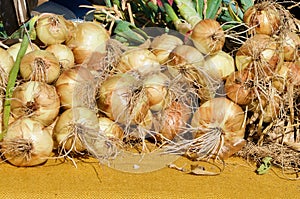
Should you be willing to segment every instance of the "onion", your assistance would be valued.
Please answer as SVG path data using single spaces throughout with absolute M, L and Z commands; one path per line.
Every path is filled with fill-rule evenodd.
M 8 53 L 12 56 L 14 61 L 16 61 L 16 58 L 21 46 L 21 45 L 20 41 L 19 43 L 16 43 L 10 46 L 7 50 Z M 30 43 L 30 45 L 29 43 L 26 51 L 25 54 L 29 53 L 30 52 L 35 50 L 39 50 L 40 48 L 34 43 Z
M 241 71 L 237 71 L 228 76 L 226 80 L 225 87 L 226 96 L 234 102 L 240 105 L 246 105 L 250 103 L 254 98 L 255 97 L 254 93 L 253 84 L 253 73 L 247 70 L 243 70 Z
M 152 52 L 155 54 L 160 64 L 163 64 L 167 62 L 170 52 L 176 47 L 183 44 L 183 41 L 179 38 L 173 35 L 171 35 L 166 33 L 159 36 L 156 36 L 153 40 L 150 45 L 151 51 Z
M 56 58 L 54 54 L 48 51 L 42 50 L 35 50 L 26 54 L 25 54 L 21 61 L 20 66 L 20 73 L 23 79 L 27 81 L 29 80 L 45 82 L 49 84 L 55 81 L 58 77 L 60 73 L 60 67 L 58 59 Z
M 221 50 L 216 53 L 217 54 L 210 55 L 205 58 L 205 68 L 209 75 L 214 78 L 219 79 L 226 79 L 226 77 L 235 71 L 235 67 L 234 58 L 227 53 Z
M 216 20 L 210 19 L 206 19 L 199 21 L 194 27 L 192 31 L 191 38 L 195 47 L 202 53 L 206 55 L 209 54 L 214 54 L 221 50 L 223 48 L 225 41 L 225 35 L 223 30 L 220 24 Z
M 100 132 L 106 136 L 112 139 L 122 139 L 124 135 L 124 132 L 120 126 L 115 122 L 106 117 L 99 117 L 99 124 Z
M 225 159 L 232 155 L 243 147 L 245 143 L 244 137 L 245 129 L 244 120 L 245 116 L 244 112 L 240 106 L 226 98 L 221 97 L 212 99 L 204 103 L 197 109 L 192 118 L 191 124 L 193 128 L 195 128 L 194 136 L 195 138 L 187 153 L 187 155 L 191 156 L 196 155 L 197 159 L 201 159 L 207 157 L 209 158 L 214 156 L 218 158 Z
M 185 131 L 187 124 L 188 121 L 191 115 L 191 111 L 189 107 L 181 102 L 179 102 L 173 101 L 162 113 L 161 118 L 159 134 L 163 138 L 170 140 L 172 140 Z
M 14 64 L 14 61 L 12 57 L 8 52 L 9 51 L 3 50 L 5 49 L 0 48 L 0 82 L 0 96 L 2 96 L 2 95 L 6 89 L 7 79 L 8 81 L 8 76 Z
M 204 57 L 201 53 L 200 51 L 193 47 L 188 45 L 179 45 L 173 49 L 169 56 L 169 59 L 168 66 L 171 66 L 177 69 L 180 69 L 181 67 L 185 68 L 185 69 L 190 67 L 191 65 L 194 66 L 198 67 L 204 65 Z
M 300 37 L 294 32 L 288 31 L 290 30 L 286 30 L 282 32 L 282 44 L 284 52 L 284 60 L 287 61 L 293 61 L 297 59 L 300 55 L 299 51 L 300 43 Z
M 42 42 L 46 45 L 56 44 L 63 43 L 68 38 L 70 33 L 65 21 L 67 20 L 62 16 L 50 13 L 45 13 L 40 15 L 36 23 L 36 32 L 37 36 L 41 42 Z
M 281 23 L 280 20 L 280 15 L 273 3 L 265 1 L 267 2 L 258 3 L 251 7 L 244 13 L 244 17 L 243 19 L 246 24 L 251 28 L 250 31 L 251 33 L 262 34 L 271 35 L 278 31 Z
M 238 70 L 242 70 L 246 68 L 256 71 L 255 75 L 260 77 L 274 74 L 275 71 L 279 62 L 279 53 L 277 49 L 278 46 L 276 41 L 268 35 L 261 34 L 257 34 L 247 40 L 239 49 L 236 54 L 235 58 L 236 66 Z
M 170 83 L 170 79 L 164 74 L 160 72 L 157 73 L 151 74 L 149 74 L 143 81 L 143 83 L 146 94 L 149 100 L 149 105 L 151 110 L 154 111 L 161 111 L 164 107 L 168 100 L 167 98 L 168 90 L 168 86 Z
M 67 46 L 72 49 L 74 55 L 75 61 L 75 63 L 80 64 L 92 56 L 96 56 L 105 54 L 106 48 L 106 43 L 109 38 L 109 35 L 107 31 L 103 26 L 98 23 L 94 22 L 90 22 L 84 21 L 86 22 L 78 23 L 76 26 L 75 30 L 74 30 L 72 38 L 66 42 Z
M 54 54 L 59 61 L 61 68 L 65 69 L 72 68 L 74 65 L 74 56 L 72 50 L 65 45 L 63 44 L 52 44 L 54 45 L 49 45 L 45 50 L 50 52 Z
M 6 135 L 3 140 L 1 144 L 1 151 L 7 161 L 16 166 L 33 166 L 41 164 L 47 161 L 51 154 L 53 149 L 53 141 L 49 131 L 40 123 L 32 119 L 28 118 L 21 118 L 10 124 Z
M 116 66 L 116 69 L 120 72 L 124 73 L 130 71 L 135 71 L 142 75 L 152 72 L 155 72 L 160 71 L 160 64 L 158 60 L 154 54 L 150 51 L 146 49 L 142 48 L 136 48 L 128 50 L 122 54 L 119 60 L 119 62 Z
M 53 132 L 53 136 L 55 143 L 60 151 L 61 154 L 67 154 L 71 152 L 81 152 L 87 149 L 87 142 L 91 141 L 87 139 L 89 134 L 93 134 L 97 135 L 99 131 L 99 123 L 98 118 L 95 112 L 87 108 L 83 107 L 73 107 L 75 108 L 68 109 L 63 112 L 58 119 L 55 125 Z
M 27 82 L 20 85 L 16 87 L 13 93 L 11 103 L 11 112 L 15 118 L 25 117 L 29 117 L 41 123 L 45 126 L 52 124 L 59 112 L 60 105 L 60 101 L 54 86 L 49 85 L 43 82 L 31 81 L 32 82 Z
M 102 83 L 99 89 L 97 99 L 97 105 L 101 112 L 105 113 L 108 117 L 114 121 L 119 122 L 126 125 L 133 124 L 138 124 L 142 122 L 146 116 L 148 112 L 149 108 L 149 101 L 147 97 L 143 92 L 142 86 L 140 82 L 135 78 L 132 75 L 120 73 L 109 77 Z
M 62 73 L 57 80 L 55 84 L 56 90 L 60 97 L 60 101 L 63 108 L 66 109 L 77 106 L 82 106 L 87 107 L 92 109 L 96 106 L 94 96 L 95 98 L 95 87 L 94 78 L 90 71 L 84 67 L 76 66 L 76 67 L 68 69 L 62 72 Z

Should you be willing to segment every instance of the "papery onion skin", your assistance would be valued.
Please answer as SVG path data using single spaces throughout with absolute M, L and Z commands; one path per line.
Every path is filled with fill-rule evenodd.
M 78 65 L 78 66 L 64 70 L 55 83 L 56 90 L 60 98 L 61 105 L 63 109 L 68 109 L 72 107 L 79 106 L 83 106 L 91 108 L 95 107 L 94 96 L 94 92 L 95 86 L 94 81 L 93 83 L 94 78 L 90 71 L 84 67 Z
M 94 22 L 88 22 L 87 21 L 80 23 L 76 24 L 73 34 L 72 38 L 66 42 L 66 44 L 73 52 L 75 60 L 75 63 L 80 64 L 81 64 L 91 56 L 95 56 L 95 53 L 99 53 L 100 55 L 105 54 L 106 50 L 106 43 L 110 36 L 107 31 L 103 26 L 98 23 Z
M 228 75 L 235 71 L 235 65 L 233 57 L 231 56 L 227 53 L 221 50 L 216 53 L 217 54 L 210 55 L 205 58 L 205 68 L 209 75 L 214 78 L 219 79 L 226 79 Z
M 12 56 L 14 61 L 16 61 L 16 58 L 18 53 L 21 46 L 21 45 L 20 41 L 19 43 L 14 44 L 10 46 L 7 50 L 8 53 Z M 40 48 L 34 43 L 30 43 L 30 45 L 29 43 L 26 51 L 25 54 L 26 54 L 34 50 L 39 50 Z
M 294 32 L 292 32 L 288 30 L 282 32 L 283 42 L 282 44 L 284 52 L 284 61 L 294 61 L 298 58 L 300 57 L 300 51 L 299 53 L 300 43 L 300 39 L 299 35 L 298 35 Z
M 85 134 L 90 133 L 98 133 L 99 129 L 99 123 L 98 118 L 95 112 L 85 107 L 73 107 L 75 108 L 68 109 L 63 112 L 58 119 L 55 125 L 53 132 L 53 136 L 56 147 L 57 146 L 66 152 L 71 152 L 69 151 L 77 152 L 81 152 L 86 149 L 85 142 Z
M 227 77 L 224 88 L 225 88 L 226 96 L 234 102 L 240 105 L 246 105 L 250 103 L 254 98 L 255 97 L 253 87 L 253 79 L 254 79 L 253 75 L 250 71 L 244 70 L 240 71 L 236 71 Z
M 56 56 L 59 61 L 60 65 L 62 69 L 66 69 L 74 67 L 75 63 L 74 55 L 73 54 L 72 50 L 65 45 L 63 44 L 52 44 L 54 45 L 50 45 L 44 50 L 46 50 L 52 53 Z
M 272 3 L 268 2 L 261 2 L 263 3 L 258 3 L 251 7 L 244 13 L 244 17 L 243 20 L 250 28 L 254 28 L 255 29 L 250 29 L 250 33 L 259 34 L 273 35 L 277 30 L 278 32 L 281 23 L 280 20 L 280 15 L 276 8 Z
M 151 72 L 155 72 L 160 71 L 160 64 L 157 58 L 150 50 L 142 48 L 136 48 L 128 50 L 122 54 L 116 67 L 116 70 L 123 73 L 131 71 L 135 71 L 142 75 L 144 75 Z
M 207 130 L 213 129 L 217 129 L 221 131 L 221 135 L 224 140 L 224 144 L 219 143 L 221 148 L 218 154 L 217 154 L 220 158 L 225 159 L 229 157 L 239 150 L 244 146 L 245 142 L 244 138 L 245 130 L 244 120 L 245 116 L 243 109 L 240 106 L 228 99 L 223 97 L 215 98 L 205 102 L 197 109 L 192 118 L 191 122 L 191 126 L 198 129 L 194 134 L 195 138 L 199 137 L 205 134 Z
M 15 88 L 12 96 L 11 105 L 11 112 L 15 118 L 25 117 L 29 117 L 41 123 L 45 126 L 51 125 L 56 118 L 59 112 L 60 106 L 60 102 L 59 97 L 54 86 L 41 82 L 34 81 L 30 81 L 22 84 Z
M 254 74 L 256 75 L 260 75 L 264 76 L 273 75 L 278 66 L 279 61 L 280 59 L 278 49 L 277 51 L 278 46 L 277 42 L 271 37 L 267 35 L 263 34 L 255 34 L 254 36 L 249 38 L 238 50 L 236 54 L 235 59 L 236 66 L 238 70 L 242 70 L 248 68 L 251 70 L 255 70 L 254 68 L 256 67 L 257 71 L 263 71 L 264 74 Z M 257 67 L 260 67 L 259 70 Z
M 202 53 L 206 55 L 209 54 L 214 54 L 221 50 L 223 48 L 225 41 L 225 35 L 223 30 L 221 26 L 218 21 L 211 19 L 204 19 L 197 23 L 194 27 L 192 31 L 191 38 L 195 47 Z
M 183 44 L 183 41 L 179 38 L 173 35 L 171 35 L 166 33 L 164 34 L 163 34 L 154 38 L 150 45 L 151 51 L 152 52 L 155 54 L 160 64 L 163 64 L 167 62 L 170 52 L 176 47 Z
M 6 135 L 3 140 L 1 150 L 5 157 L 7 161 L 16 166 L 24 166 L 22 167 L 35 166 L 41 164 L 47 161 L 51 154 L 53 149 L 53 141 L 52 137 L 47 129 L 40 123 L 36 121 L 29 118 L 21 118 L 10 124 Z
M 1 74 L 2 72 L 2 71 L 6 73 L 7 77 L 9 73 L 13 66 L 14 62 L 13 58 L 8 52 L 8 51 L 1 48 L 0 49 L 0 60 Z
M 24 55 L 24 56 L 21 61 L 20 66 L 20 73 L 23 79 L 26 81 L 32 80 L 33 81 L 38 81 L 45 82 L 49 84 L 53 83 L 59 76 L 60 74 L 60 65 L 58 60 L 53 53 L 43 50 L 34 50 Z
M 99 124 L 100 132 L 109 138 L 114 139 L 122 139 L 124 135 L 124 131 L 123 130 L 117 123 L 106 117 L 99 117 Z
M 179 67 L 182 67 L 186 69 L 191 65 L 198 67 L 199 66 L 203 66 L 204 64 L 204 57 L 202 54 L 202 53 L 192 46 L 186 45 L 180 45 L 176 47 L 175 47 L 169 55 L 169 57 L 168 66 L 175 67 L 173 68 L 179 69 Z
M 50 13 L 43 13 L 45 14 L 41 14 L 36 23 L 36 32 L 37 36 L 41 42 L 42 41 L 47 47 L 47 45 L 63 43 L 68 38 L 69 34 L 70 34 L 67 26 L 65 21 L 66 19 L 62 16 Z

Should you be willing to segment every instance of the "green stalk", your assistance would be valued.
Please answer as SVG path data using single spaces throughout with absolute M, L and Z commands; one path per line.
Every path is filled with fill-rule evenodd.
M 193 27 L 200 21 L 202 20 L 202 19 L 199 14 L 196 10 L 195 7 L 197 6 L 190 0 L 174 0 L 174 1 L 176 4 L 180 13 L 185 20 Z
M 29 28 L 28 35 L 24 34 L 20 49 L 17 55 L 16 61 L 15 62 L 9 74 L 8 80 L 6 88 L 6 94 L 4 103 L 3 114 L 3 130 L 0 134 L 0 141 L 5 137 L 8 127 L 10 115 L 11 107 L 11 100 L 14 88 L 18 74 L 20 66 L 21 60 L 26 52 L 27 49 L 30 42 L 30 41 L 32 34 L 35 34 L 34 30 L 33 32 L 35 21 L 37 20 L 37 16 L 31 19 L 29 23 Z
M 222 0 L 207 0 L 207 4 L 206 17 L 205 15 L 206 19 L 215 19 L 217 13 L 221 5 Z
M 196 0 L 196 11 L 198 12 L 199 16 L 201 19 L 202 21 L 203 17 L 203 13 L 204 5 L 204 0 Z

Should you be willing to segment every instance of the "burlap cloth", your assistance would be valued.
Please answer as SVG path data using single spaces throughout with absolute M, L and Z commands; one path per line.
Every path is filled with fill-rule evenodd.
M 77 168 L 70 162 L 59 163 L 58 161 L 50 160 L 45 165 L 31 168 L 18 168 L 6 163 L 0 163 L 0 185 L 1 189 L 0 194 L 0 198 L 65 198 L 63 199 L 72 198 L 300 198 L 300 182 L 284 180 L 280 178 L 272 171 L 264 175 L 258 175 L 254 172 L 255 167 L 238 158 L 230 158 L 226 163 L 225 169 L 219 176 L 197 176 L 188 174 L 172 169 L 166 167 L 152 172 L 136 174 L 137 173 L 122 172 L 103 165 L 99 165 L 94 159 L 85 160 L 88 162 L 77 162 Z M 178 165 L 184 165 L 186 160 L 183 157 L 174 162 Z

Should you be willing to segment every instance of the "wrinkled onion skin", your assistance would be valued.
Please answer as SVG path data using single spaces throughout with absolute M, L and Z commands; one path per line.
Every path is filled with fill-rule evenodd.
M 251 28 L 252 27 L 256 27 L 252 30 L 249 31 L 256 34 L 261 34 L 272 35 L 277 31 L 279 30 L 280 24 L 280 15 L 279 13 L 274 6 L 267 2 L 262 2 L 264 3 L 260 3 L 256 4 L 248 9 L 244 14 L 244 18 L 243 19 L 246 24 Z
M 194 27 L 192 31 L 191 38 L 195 47 L 202 53 L 206 55 L 209 54 L 214 54 L 221 50 L 223 48 L 225 41 L 225 35 L 223 30 L 220 24 L 216 20 L 210 19 L 204 19 L 197 23 Z
M 53 140 L 49 130 L 45 128 L 42 124 L 36 121 L 29 118 L 22 118 L 17 120 L 10 124 L 6 135 L 4 138 L 2 146 L 4 146 L 1 150 L 7 160 L 12 164 L 16 166 L 24 166 L 22 167 L 35 166 L 41 164 L 47 161 L 51 154 L 53 149 Z M 21 139 L 25 139 L 28 147 L 29 142 L 31 146 L 30 153 L 30 158 L 28 159 L 25 158 L 24 155 L 19 156 L 14 153 L 6 147 L 11 148 L 13 146 L 9 146 L 8 142 L 13 141 L 20 141 Z M 14 143 L 15 147 L 21 148 L 22 145 Z M 19 153 L 23 153 L 20 149 Z
M 29 117 L 40 122 L 45 126 L 47 126 L 54 122 L 59 112 L 60 106 L 60 102 L 59 97 L 54 86 L 41 82 L 32 81 L 28 82 L 22 84 L 15 89 L 12 96 L 11 107 L 11 112 L 15 118 L 25 117 Z
M 232 155 L 243 147 L 245 143 L 244 136 L 245 133 L 244 120 L 245 115 L 243 110 L 240 106 L 228 99 L 223 97 L 219 98 L 215 98 L 205 102 L 197 109 L 192 118 L 191 123 L 192 127 L 199 127 L 199 129 L 194 135 L 195 138 L 199 137 L 205 133 L 200 129 L 219 128 L 223 131 L 221 136 L 224 136 L 224 143 L 218 156 L 225 159 Z

